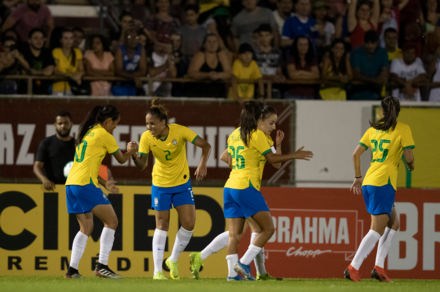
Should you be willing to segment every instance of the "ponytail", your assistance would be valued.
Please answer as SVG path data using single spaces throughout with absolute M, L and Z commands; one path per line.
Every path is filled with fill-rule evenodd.
M 106 119 L 111 118 L 113 122 L 119 118 L 119 112 L 117 108 L 111 105 L 107 105 L 103 107 L 101 106 L 96 106 L 88 113 L 86 117 L 79 126 L 79 130 L 77 138 L 75 142 L 76 146 L 80 144 L 88 131 L 92 126 L 98 123 L 103 123 Z
M 240 117 L 240 128 L 241 126 L 240 135 L 242 140 L 247 147 L 249 142 L 252 132 L 256 130 L 258 126 L 258 121 L 262 114 L 262 107 L 261 103 L 254 101 L 249 101 L 245 103 L 245 104 Z
M 149 111 L 146 113 L 158 118 L 161 121 L 165 120 L 165 126 L 169 125 L 168 124 L 168 110 L 164 105 L 161 99 L 159 98 L 155 98 L 152 100 L 152 104 Z
M 398 99 L 392 96 L 387 97 L 381 101 L 381 108 L 383 109 L 384 113 L 384 117 L 378 121 L 374 123 L 370 122 L 371 127 L 372 127 L 378 130 L 386 131 L 390 129 L 391 128 L 394 130 L 397 124 L 397 120 L 400 110 L 400 103 Z

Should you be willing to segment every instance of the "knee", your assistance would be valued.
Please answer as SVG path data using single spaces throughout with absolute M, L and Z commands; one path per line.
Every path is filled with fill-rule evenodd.
M 261 229 L 261 233 L 263 233 L 270 237 L 274 234 L 275 230 L 273 223 L 271 222 L 273 224 L 268 224 L 267 226 L 263 226 Z
M 116 217 L 111 219 L 113 220 L 110 220 L 104 224 L 104 226 L 111 229 L 116 230 L 116 229 L 118 226 L 118 220 L 116 216 L 114 216 Z
M 81 226 L 80 231 L 81 232 L 86 235 L 89 236 L 92 234 L 94 228 L 93 221 L 92 223 L 87 225 Z
M 162 219 L 160 219 L 156 221 L 156 228 L 163 231 L 168 231 L 169 227 L 169 223 L 168 220 Z
M 183 222 L 181 222 L 181 226 L 186 230 L 190 231 L 194 230 L 195 222 L 195 218 L 190 220 L 186 220 Z

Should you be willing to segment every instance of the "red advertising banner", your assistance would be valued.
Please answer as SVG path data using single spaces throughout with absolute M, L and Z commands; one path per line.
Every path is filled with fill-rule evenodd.
M 319 189 L 262 187 L 262 192 L 270 208 L 276 232 L 265 247 L 266 269 L 272 276 L 291 278 L 342 278 L 344 270 L 348 267 L 363 237 L 368 232 L 371 222 L 370 215 L 366 210 L 362 196 L 352 194 L 346 189 Z M 400 230 L 395 234 L 389 254 L 384 267 L 390 278 L 429 279 L 440 279 L 440 190 L 400 189 L 396 193 L 395 206 L 400 218 Z M 375 263 L 376 247 L 360 268 L 362 278 L 369 278 Z M 250 236 L 248 232 L 240 243 L 240 254 L 244 253 L 248 246 Z
M 32 168 L 40 141 L 46 137 L 55 134 L 54 121 L 54 114 L 60 110 L 67 110 L 71 113 L 74 124 L 71 134 L 75 137 L 79 124 L 94 106 L 110 103 L 118 108 L 121 114 L 121 120 L 113 134 L 121 150 L 126 149 L 126 143 L 133 140 L 139 142 L 142 133 L 146 131 L 145 122 L 145 114 L 150 105 L 150 100 L 126 100 L 60 99 L 41 99 L 35 98 L 29 99 L 14 98 L 10 99 L 0 99 L 0 181 L 15 182 L 36 181 Z M 219 159 L 220 154 L 226 149 L 227 137 L 238 126 L 241 107 L 236 103 L 228 101 L 214 99 L 210 101 L 193 99 L 169 100 L 165 99 L 165 104 L 169 111 L 169 122 L 187 126 L 210 143 L 212 147 L 211 157 L 208 162 L 208 175 L 205 182 L 222 186 L 229 174 L 228 166 Z M 151 181 L 151 174 L 153 162 L 151 156 L 147 169 L 141 172 L 136 169 L 131 161 L 121 165 L 108 155 L 102 163 L 109 166 L 115 179 L 120 183 L 131 181 L 141 184 Z M 278 110 L 279 122 L 277 127 L 285 132 L 283 148 L 284 152 L 290 151 L 291 127 L 291 118 L 294 113 L 290 103 L 274 102 L 269 104 Z M 265 178 L 270 179 L 272 183 L 287 183 L 290 177 L 290 163 L 279 170 L 272 168 L 266 170 Z M 191 173 L 195 172 L 201 157 L 201 149 L 187 142 L 187 157 Z M 194 179 L 193 184 L 198 185 Z

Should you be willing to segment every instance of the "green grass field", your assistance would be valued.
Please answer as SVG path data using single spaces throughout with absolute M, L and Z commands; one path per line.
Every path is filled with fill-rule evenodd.
M 170 291 L 177 292 L 187 291 L 202 292 L 225 292 L 238 291 L 243 292 L 302 291 L 308 292 L 323 291 L 332 291 L 336 292 L 343 291 L 357 292 L 368 291 L 382 291 L 386 289 L 387 292 L 398 291 L 440 291 L 440 280 L 396 280 L 392 283 L 381 283 L 374 280 L 366 279 L 359 283 L 355 283 L 342 279 L 285 279 L 284 281 L 256 282 L 228 282 L 224 279 L 216 278 L 208 278 L 197 281 L 193 279 L 185 278 L 178 281 L 153 281 L 152 278 L 127 278 L 120 280 L 113 280 L 90 277 L 75 280 L 52 276 L 0 276 L 0 292 L 18 292 L 29 291 L 36 292 L 40 291 L 45 292 L 90 292 L 94 291 L 101 292 L 129 292 L 133 291 L 138 292 L 166 292 Z

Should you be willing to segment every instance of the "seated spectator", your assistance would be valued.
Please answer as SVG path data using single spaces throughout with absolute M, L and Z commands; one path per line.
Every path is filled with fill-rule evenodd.
M 20 4 L 17 8 L 13 10 L 4 23 L 2 27 L 2 31 L 5 31 L 13 27 L 14 27 L 19 36 L 21 41 L 28 42 L 28 36 L 30 31 L 34 28 L 45 28 L 48 40 L 54 27 L 54 21 L 50 11 L 45 4 L 41 4 L 42 0 L 26 0 L 26 3 Z
M 84 32 L 81 28 L 77 27 L 76 27 L 72 29 L 72 30 L 74 37 L 73 47 L 80 49 L 82 53 L 83 52 L 85 51 L 85 43 Z
M 154 45 L 154 51 L 149 59 L 148 70 L 149 77 L 168 78 L 173 78 L 177 76 L 177 71 L 175 66 L 173 52 L 170 46 L 171 42 L 170 38 L 164 35 L 158 34 L 156 37 L 156 41 Z M 147 96 L 152 95 L 162 97 L 171 97 L 172 83 L 168 82 L 159 82 L 155 81 L 157 82 L 153 82 L 153 92 L 149 92 L 149 87 L 147 83 L 143 87 Z
M 4 41 L 3 52 L 0 53 L 0 75 L 17 75 L 20 71 L 20 67 L 25 70 L 29 70 L 29 65 L 22 55 L 18 50 L 16 40 L 7 36 Z M 0 94 L 17 94 L 17 82 L 12 79 L 2 79 L 0 82 Z
M 386 29 L 384 33 L 385 49 L 387 50 L 389 63 L 390 65 L 393 60 L 398 58 L 402 58 L 402 51 L 398 46 L 398 33 L 396 29 L 390 27 Z
M 231 66 L 226 53 L 220 50 L 218 38 L 215 34 L 208 34 L 205 38 L 201 51 L 195 54 L 189 66 L 188 73 L 188 77 L 198 80 L 209 80 L 213 81 L 230 79 L 231 75 Z M 210 83 L 188 84 L 187 96 L 204 97 L 226 97 L 225 85 L 224 83 L 216 82 L 208 82 Z
M 430 76 L 432 76 L 432 82 L 435 83 L 440 84 L 440 60 L 439 56 L 440 52 L 440 48 L 438 48 L 436 54 L 436 60 L 430 64 L 429 68 L 428 68 Z M 440 102 L 440 85 L 431 85 L 431 87 L 429 97 L 429 101 L 432 102 Z
M 150 18 L 148 22 L 147 26 L 144 30 L 150 40 L 156 41 L 156 35 L 158 34 L 171 36 L 170 35 L 174 32 L 181 26 L 180 21 L 176 18 L 172 17 L 169 13 L 170 9 L 170 0 L 156 0 L 157 12 L 155 16 Z
M 305 36 L 309 38 L 312 42 L 314 48 L 315 44 L 315 40 L 318 36 L 318 33 L 316 29 L 316 20 L 309 17 L 311 10 L 310 4 L 310 0 L 297 0 L 295 6 L 296 11 L 297 15 L 293 17 L 287 19 L 284 24 L 282 37 L 281 44 L 283 46 L 292 46 L 295 38 L 299 36 Z
M 400 10 L 399 21 L 400 23 L 399 28 L 400 26 L 399 33 L 399 44 L 402 45 L 406 42 L 405 41 L 404 39 L 407 32 L 406 31 L 406 25 L 411 23 L 415 23 L 419 25 L 420 25 L 420 17 L 421 5 L 422 1 L 426 1 L 424 0 L 409 0 L 404 8 Z
M 345 42 L 349 44 L 350 42 L 350 35 L 348 27 L 348 15 L 347 10 L 348 12 L 348 6 L 351 5 L 351 1 L 350 3 L 346 3 L 344 2 L 341 7 L 341 15 L 336 19 L 335 28 L 335 39 L 341 39 Z
M 421 59 L 416 57 L 416 49 L 415 45 L 411 43 L 407 43 L 402 47 L 403 55 L 403 59 L 394 59 L 391 65 L 390 74 L 391 83 L 399 87 L 393 90 L 393 96 L 397 98 L 401 101 L 421 101 L 421 97 L 419 88 L 419 84 L 427 81 L 426 71 L 425 70 Z
M 423 61 L 429 63 L 435 63 L 435 54 L 436 50 L 440 43 L 438 38 L 436 38 L 435 32 L 435 28 L 437 23 L 440 19 L 438 0 L 422 0 L 422 12 L 420 16 L 420 23 L 423 28 L 424 41 L 425 45 L 424 48 Z
M 378 32 L 380 36 L 380 43 L 381 47 L 385 47 L 384 32 L 389 28 L 393 28 L 397 31 L 399 31 L 399 21 L 400 11 L 405 7 L 409 0 L 401 0 L 398 4 L 393 2 L 393 0 L 381 0 L 381 14 L 379 20 Z
M 318 1 L 314 3 L 314 12 L 316 19 L 317 24 L 315 27 L 319 34 L 318 38 L 316 41 L 316 43 L 319 55 L 323 55 L 327 48 L 329 48 L 334 38 L 335 30 L 335 26 L 331 22 L 327 21 L 327 8 L 322 1 Z
M 178 29 L 179 33 L 182 37 L 183 44 L 183 52 L 184 56 L 187 60 L 191 60 L 193 56 L 197 53 L 202 45 L 204 39 L 208 33 L 206 28 L 202 26 L 197 23 L 198 15 L 198 7 L 195 5 L 187 5 L 185 8 L 186 23 Z
M 224 7 L 220 7 L 215 10 L 214 16 L 213 14 L 212 19 L 213 21 L 208 20 L 209 24 L 207 25 L 208 33 L 211 33 L 217 35 L 219 41 L 220 49 L 226 53 L 231 63 L 235 56 L 237 49 L 235 42 L 234 36 L 231 29 L 231 15 L 228 9 Z
M 95 35 L 90 38 L 91 42 L 89 45 L 89 49 L 85 52 L 84 57 L 84 64 L 86 75 L 90 76 L 105 77 L 110 77 L 115 76 L 115 69 L 114 58 L 110 51 L 110 49 L 107 41 L 104 36 L 99 35 Z M 92 81 L 91 84 L 91 96 L 111 96 L 111 83 L 107 81 Z
M 55 63 L 52 54 L 50 50 L 44 47 L 45 43 L 45 39 L 43 30 L 39 28 L 34 28 L 36 29 L 31 30 L 28 37 L 29 42 L 29 46 L 23 50 L 23 56 L 29 65 L 29 69 L 25 71 L 27 74 L 35 76 L 51 76 L 54 72 Z M 49 86 L 53 83 L 49 80 L 38 80 L 34 79 L 32 87 L 33 94 L 49 94 Z
M 353 0 L 349 7 L 348 16 L 348 27 L 350 35 L 350 40 L 352 49 L 363 45 L 364 36 L 366 32 L 372 30 L 376 31 L 378 27 L 380 13 L 380 9 L 379 0 L 374 0 L 372 10 L 370 7 L 370 2 L 367 0 L 361 0 L 359 3 L 358 0 Z
M 271 27 L 268 24 L 264 24 L 259 27 L 258 31 L 259 35 L 259 43 L 257 48 L 255 52 L 255 59 L 262 75 L 264 80 L 271 80 L 274 82 L 284 82 L 285 78 L 282 72 L 283 61 L 282 54 L 281 50 L 273 47 L 271 43 L 273 39 L 273 35 Z M 281 98 L 281 94 L 277 85 L 273 83 L 272 90 L 272 98 Z
M 254 60 L 254 54 L 251 44 L 245 43 L 240 45 L 238 59 L 234 61 L 232 72 L 232 87 L 228 96 L 233 98 L 241 103 L 246 99 L 254 99 L 255 84 L 241 83 L 237 82 L 241 79 L 244 80 L 257 80 L 259 87 L 259 99 L 264 99 L 264 85 L 262 82 L 262 76 L 257 64 Z
M 288 76 L 290 80 L 301 81 L 311 80 L 320 78 L 317 60 L 315 54 L 311 40 L 303 35 L 295 38 L 291 48 L 290 56 L 288 56 L 287 65 Z M 293 85 L 284 93 L 284 98 L 288 99 L 292 98 L 299 99 L 315 99 L 315 93 L 314 86 L 308 85 Z
M 125 7 L 125 11 L 129 12 L 132 16 L 135 21 L 138 21 L 145 27 L 149 18 L 152 17 L 151 13 L 149 9 L 146 5 L 146 0 L 130 0 L 131 3 Z
M 114 55 L 116 55 L 120 45 L 124 43 L 125 39 L 126 32 L 129 30 L 134 29 L 134 23 L 132 15 L 128 12 L 127 11 L 123 11 L 120 15 L 119 20 L 119 32 L 111 31 L 110 36 L 111 43 L 110 48 Z
M 183 57 L 182 39 L 181 35 L 177 33 L 173 33 L 171 36 L 172 51 L 172 55 L 174 59 L 174 66 L 176 67 L 177 75 L 174 77 L 180 78 L 184 78 L 187 73 L 189 64 L 189 60 Z M 176 97 L 185 97 L 185 84 L 177 82 L 172 84 L 172 96 Z
M 138 91 L 142 89 L 142 82 L 139 78 L 145 77 L 147 72 L 147 68 L 146 55 L 145 51 L 139 43 L 139 38 L 136 30 L 132 29 L 125 32 L 125 42 L 119 48 L 115 57 L 115 61 L 116 75 L 127 79 L 130 81 L 119 81 L 114 84 L 112 88 L 112 94 L 115 96 L 136 96 Z
M 337 39 L 333 41 L 329 55 L 324 61 L 322 71 L 322 78 L 323 82 L 338 82 L 343 83 L 339 87 L 322 85 L 323 89 L 320 90 L 320 95 L 323 100 L 346 100 L 347 96 L 345 88 L 345 84 L 351 81 L 352 77 L 352 72 L 349 59 L 346 48 L 345 42 L 341 39 Z
M 354 80 L 365 83 L 365 85 L 353 85 L 352 93 L 350 99 L 355 100 L 377 100 L 381 97 L 382 87 L 388 82 L 389 68 L 389 64 L 387 51 L 383 48 L 379 46 L 379 35 L 374 31 L 367 31 L 364 36 L 364 45 L 356 48 L 351 52 L 351 59 L 350 59 Z
M 280 35 L 282 35 L 283 27 L 286 19 L 287 19 L 296 15 L 292 12 L 293 6 L 293 0 L 277 0 L 276 4 L 277 8 L 277 9 L 273 11 L 273 15 L 276 22 L 278 26 L 278 28 Z
M 279 47 L 279 41 L 278 28 L 272 13 L 269 9 L 260 7 L 257 6 L 257 0 L 243 0 L 242 2 L 244 9 L 238 14 L 233 18 L 232 25 L 232 30 L 235 40 L 237 48 L 239 44 L 247 43 L 252 44 L 252 35 L 255 29 L 256 29 L 262 24 L 269 24 L 272 28 L 273 32 L 275 36 L 275 46 Z
M 139 37 L 139 42 L 142 46 L 145 49 L 147 45 L 148 41 L 148 38 L 144 31 L 140 31 L 138 35 Z
M 70 30 L 64 30 L 60 40 L 61 48 L 55 48 L 52 53 L 53 57 L 55 61 L 55 69 L 54 71 L 55 75 L 69 78 L 76 82 L 80 86 L 82 82 L 82 77 L 84 74 L 83 56 L 81 52 L 78 48 L 73 48 L 73 32 Z M 52 95 L 59 96 L 69 96 L 73 95 L 69 82 L 64 81 L 60 81 L 53 84 L 53 88 Z

